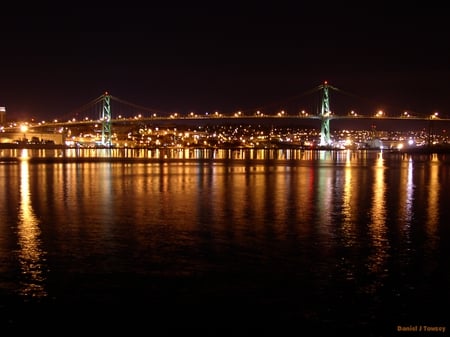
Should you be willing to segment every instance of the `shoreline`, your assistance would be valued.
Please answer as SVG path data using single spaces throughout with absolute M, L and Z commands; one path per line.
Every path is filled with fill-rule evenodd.
M 253 150 L 258 151 L 267 151 L 290 150 L 299 153 L 321 153 L 325 152 L 336 153 L 347 151 L 347 149 L 342 149 L 314 148 L 310 149 L 290 147 L 258 148 L 228 147 L 230 148 L 113 148 L 106 148 L 102 147 L 92 148 L 76 148 L 64 146 L 37 146 L 33 144 L 35 146 L 20 146 L 10 147 L 0 146 L 0 150 L 60 150 L 60 155 L 30 155 L 22 157 L 18 153 L 4 154 L 0 154 L 0 163 L 18 163 L 25 161 L 32 163 L 146 163 L 202 163 L 206 164 L 217 163 L 254 163 L 290 164 L 306 160 L 297 156 L 281 156 L 265 155 L 261 158 L 251 157 L 235 157 L 229 154 L 217 157 L 213 154 L 218 150 L 228 150 L 232 152 Z M 389 156 L 404 155 L 433 155 L 437 154 L 441 155 L 450 154 L 450 147 L 436 147 L 430 148 L 419 148 L 402 150 L 358 149 L 348 149 L 352 152 L 382 153 Z M 128 151 L 141 150 L 160 151 L 162 152 L 154 156 L 131 156 L 126 153 L 105 153 L 105 150 Z M 211 151 L 204 154 L 206 155 L 180 157 L 176 155 L 170 155 L 180 153 L 176 150 L 182 151 L 187 150 L 192 150 Z M 71 150 L 94 151 L 86 155 L 67 155 L 65 151 Z M 98 155 L 94 152 L 99 149 Z M 311 159 L 316 159 L 314 155 Z
M 108 147 L 104 146 L 86 147 L 76 147 L 59 144 L 26 144 L 4 143 L 0 143 L 0 150 L 3 149 L 9 150 L 18 149 L 53 150 L 184 150 L 188 149 L 193 150 L 273 150 L 291 150 L 314 151 L 344 151 L 348 150 L 355 151 L 378 151 L 400 153 L 439 153 L 450 153 L 450 144 L 440 145 L 426 146 L 402 149 L 401 150 L 392 148 L 383 149 L 377 148 L 340 148 L 323 146 L 307 147 L 300 145 L 278 145 L 266 147 L 248 147 L 240 146 L 218 147 L 152 147 L 138 146 L 134 147 L 116 146 Z

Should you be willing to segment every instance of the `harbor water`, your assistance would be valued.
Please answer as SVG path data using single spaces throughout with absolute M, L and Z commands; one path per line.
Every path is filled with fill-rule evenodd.
M 450 266 L 450 154 L 404 154 L 379 151 L 311 151 L 291 149 L 185 150 L 115 150 L 105 149 L 51 150 L 1 149 L 0 162 L 0 309 L 2 336 L 33 335 L 58 336 L 161 336 L 165 335 L 228 336 L 406 336 L 413 334 L 443 336 L 449 334 Z

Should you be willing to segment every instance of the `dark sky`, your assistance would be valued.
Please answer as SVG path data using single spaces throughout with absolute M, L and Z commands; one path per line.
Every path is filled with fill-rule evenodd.
M 0 106 L 6 106 L 9 119 L 28 117 L 47 119 L 66 115 L 107 91 L 123 100 L 160 111 L 188 113 L 218 110 L 224 112 L 282 105 L 298 95 L 298 107 L 302 106 L 302 95 L 326 81 L 349 95 L 330 102 L 332 110 L 353 108 L 363 112 L 372 112 L 379 108 L 392 112 L 413 111 L 426 114 L 436 111 L 450 115 L 450 32 L 446 9 L 429 2 L 409 3 L 404 7 L 398 4 L 393 8 L 392 2 L 362 2 L 358 5 L 339 2 L 273 2 L 211 2 L 207 5 L 193 2 L 180 5 L 169 1 L 158 5 L 121 2 L 117 5 L 112 2 L 102 6 L 91 3 L 85 6 L 60 1 L 57 5 L 44 2 L 1 11 Z

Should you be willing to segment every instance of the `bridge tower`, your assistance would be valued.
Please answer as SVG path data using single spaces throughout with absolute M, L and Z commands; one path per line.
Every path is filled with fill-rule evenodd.
M 328 84 L 326 80 L 320 87 L 323 91 L 322 92 L 322 100 L 320 116 L 321 116 L 321 125 L 320 142 L 320 146 L 329 146 L 331 143 L 330 129 L 329 122 L 330 124 L 331 114 L 329 101 L 328 88 Z
M 102 115 L 101 114 L 102 128 L 102 136 L 101 141 L 103 146 L 107 146 L 107 147 L 111 146 L 112 142 L 111 141 L 112 137 L 111 136 L 111 104 L 110 106 L 111 97 L 108 93 L 107 91 L 103 96 Z

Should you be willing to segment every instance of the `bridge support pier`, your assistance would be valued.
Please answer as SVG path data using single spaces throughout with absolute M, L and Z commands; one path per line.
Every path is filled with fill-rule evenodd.
M 320 112 L 321 120 L 320 146 L 327 146 L 331 145 L 331 139 L 329 122 L 331 117 L 330 118 L 331 113 L 330 108 L 328 90 L 328 85 L 326 80 L 322 86 L 323 92 L 321 110 L 321 114 Z
M 107 146 L 108 147 L 112 145 L 111 126 L 111 107 L 110 102 L 111 96 L 106 92 L 103 96 L 103 103 L 101 119 L 102 123 L 102 136 L 101 141 L 103 146 Z
M 331 144 L 330 127 L 329 125 L 330 119 L 326 117 L 322 117 L 321 124 L 320 142 L 320 146 L 328 146 Z

